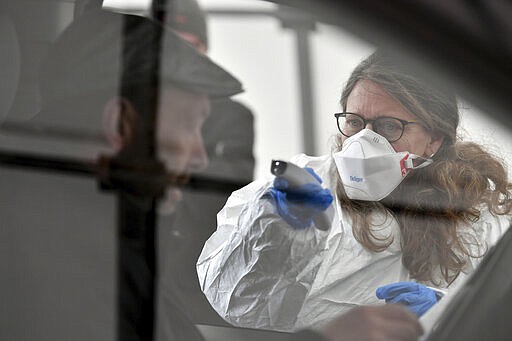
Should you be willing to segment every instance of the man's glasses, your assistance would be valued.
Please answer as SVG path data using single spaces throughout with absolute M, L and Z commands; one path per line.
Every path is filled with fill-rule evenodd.
M 416 121 L 408 121 L 390 117 L 379 117 L 372 120 L 368 120 L 357 114 L 345 112 L 341 113 L 335 113 L 334 116 L 336 117 L 338 129 L 344 136 L 349 137 L 364 129 L 368 124 L 372 123 L 372 130 L 378 134 L 386 138 L 390 142 L 394 142 L 398 140 L 402 137 L 405 126 L 408 124 L 419 123 Z

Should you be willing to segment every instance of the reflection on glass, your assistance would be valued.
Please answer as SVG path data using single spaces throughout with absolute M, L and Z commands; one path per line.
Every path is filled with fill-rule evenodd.
M 104 1 L 108 14 L 79 13 L 80 4 L 21 1 L 8 5 L 6 15 L 2 15 L 0 40 L 8 46 L 6 86 L 2 91 L 0 138 L 3 163 L 12 153 L 47 161 L 45 167 L 1 167 L 2 209 L 1 249 L 6 251 L 2 301 L 9 319 L 1 319 L 0 339 L 113 340 L 116 336 L 118 222 L 124 211 L 132 224 L 136 212 L 150 213 L 156 196 L 158 288 L 154 335 L 158 339 L 201 339 L 192 323 L 202 324 L 201 334 L 210 332 L 205 324 L 228 327 L 239 326 L 291 332 L 306 326 L 325 331 L 325 324 L 343 313 L 353 313 L 354 306 L 400 301 L 410 291 L 422 292 L 409 301 L 409 309 L 421 316 L 440 297 L 463 282 L 508 227 L 510 216 L 510 186 L 505 165 L 510 161 L 510 132 L 447 91 L 420 81 L 381 55 L 366 59 L 376 48 L 334 27 L 316 23 L 312 17 L 289 8 L 253 1 L 251 5 L 238 6 L 236 1 L 200 1 L 205 7 L 195 17 L 176 0 L 175 16 L 164 18 L 162 53 L 149 54 L 153 24 L 141 17 L 131 17 L 132 31 L 125 38 L 135 46 L 124 75 L 127 84 L 122 88 L 122 22 L 117 10 L 149 16 L 149 3 Z M 319 179 L 298 188 L 269 176 L 270 159 L 280 158 L 311 169 Z M 184 181 L 190 176 L 239 183 L 250 182 L 255 174 L 258 180 L 230 196 L 226 193 L 162 186 L 170 181 Z M 130 260 L 134 283 L 147 283 L 152 268 Z M 154 56 L 160 61 L 160 86 L 156 87 L 146 77 Z M 317 213 L 329 212 L 328 233 L 315 228 Z M 210 57 L 242 80 L 245 93 L 228 99 L 241 90 L 240 83 L 206 56 Z M 156 132 L 140 118 L 156 112 Z M 57 172 L 50 161 L 64 161 L 69 170 Z M 153 151 L 156 159 L 141 157 L 140 149 Z M 108 171 L 109 166 L 121 168 L 120 179 Z M 137 140 L 153 135 L 141 148 Z M 124 191 L 120 200 L 109 188 Z M 138 200 L 149 191 L 151 200 Z M 335 125 L 331 112 L 339 112 Z

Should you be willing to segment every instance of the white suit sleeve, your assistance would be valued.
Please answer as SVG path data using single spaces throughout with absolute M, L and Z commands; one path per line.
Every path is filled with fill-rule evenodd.
M 288 331 L 292 329 L 321 262 L 325 242 L 328 233 L 314 228 L 295 230 L 282 220 L 276 212 L 271 199 L 266 193 L 271 184 L 271 180 L 260 180 L 253 183 L 233 193 L 222 210 L 218 214 L 218 229 L 206 243 L 198 260 L 197 269 L 201 288 L 216 311 L 227 321 L 238 326 Z

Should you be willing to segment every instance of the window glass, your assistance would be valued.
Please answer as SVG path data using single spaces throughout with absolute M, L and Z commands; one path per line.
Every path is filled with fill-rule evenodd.
M 510 224 L 510 208 L 498 201 L 507 193 L 512 159 L 510 123 L 499 121 L 476 101 L 456 94 L 461 121 L 454 135 L 431 130 L 454 126 L 445 106 L 436 115 L 419 107 L 432 97 L 381 88 L 376 82 L 358 81 L 343 105 L 342 92 L 355 68 L 368 56 L 384 47 L 351 31 L 328 23 L 303 10 L 257 0 L 198 0 L 203 16 L 200 20 L 178 7 L 174 18 L 160 18 L 151 11 L 151 0 L 114 0 L 96 1 L 43 1 L 20 0 L 0 6 L 0 34 L 2 74 L 0 117 L 0 241 L 6 256 L 0 263 L 5 280 L 0 283 L 0 298 L 5 308 L 0 317 L 0 340 L 112 340 L 131 333 L 117 313 L 126 308 L 139 325 L 149 325 L 156 340 L 191 340 L 201 334 L 210 340 L 219 335 L 228 340 L 245 335 L 238 327 L 287 332 L 310 326 L 320 328 L 339 311 L 346 312 L 356 305 L 385 303 L 374 295 L 377 287 L 396 282 L 418 282 L 446 293 L 476 268 L 487 250 L 499 240 Z M 321 186 L 309 172 L 302 175 L 326 204 L 320 208 L 290 202 L 297 193 L 283 195 L 295 182 L 275 183 L 270 166 L 274 158 L 310 167 L 323 179 Z M 346 111 L 361 115 L 369 125 L 353 139 L 363 147 L 351 147 L 339 131 L 334 114 Z M 388 143 L 383 136 L 375 136 L 371 123 L 380 115 L 400 119 L 401 139 Z M 446 251 L 418 255 L 420 233 L 429 245 Z M 460 149 L 442 144 L 448 140 L 477 143 Z M 409 183 L 401 177 L 425 170 L 425 176 Z M 451 240 L 458 237 L 467 248 L 448 249 Z M 382 163 L 366 163 L 365 155 L 384 156 Z M 137 298 L 155 305 L 140 313 Z M 347 187 L 344 175 L 355 168 L 358 174 L 347 177 L 356 184 Z M 152 49 L 159 33 L 162 42 L 158 54 Z M 250 337 L 283 337 L 271 332 Z M 467 263 L 462 272 L 457 263 L 461 258 Z M 200 33 L 190 35 L 188 23 Z M 379 147 L 369 146 L 372 139 L 380 141 Z M 156 60 L 159 64 L 158 75 L 152 69 Z M 440 286 L 429 281 L 441 277 Z M 330 225 L 321 231 L 326 218 Z M 494 200 L 492 210 L 485 203 Z

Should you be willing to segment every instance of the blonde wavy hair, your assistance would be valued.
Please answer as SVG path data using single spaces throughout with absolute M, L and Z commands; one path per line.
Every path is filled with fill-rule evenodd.
M 459 230 L 480 219 L 481 209 L 487 209 L 494 215 L 510 214 L 512 206 L 512 184 L 508 181 L 506 168 L 502 161 L 477 144 L 458 140 L 456 135 L 459 122 L 459 112 L 455 95 L 444 89 L 432 87 L 419 77 L 403 70 L 388 57 L 378 51 L 359 64 L 352 73 L 344 88 L 341 98 L 342 109 L 346 109 L 347 99 L 358 81 L 366 79 L 377 84 L 415 116 L 430 133 L 444 136 L 443 144 L 433 158 L 434 164 L 411 172 L 389 196 L 379 202 L 352 200 L 347 197 L 338 173 L 336 192 L 340 204 L 348 213 L 352 221 L 353 236 L 366 248 L 375 252 L 383 251 L 393 242 L 392 237 L 386 238 L 379 237 L 372 231 L 370 213 L 377 211 L 389 212 L 397 219 L 401 232 L 402 262 L 415 280 L 440 284 L 435 277 L 435 270 L 439 267 L 442 276 L 448 285 L 456 279 L 468 262 L 470 257 L 482 257 L 486 250 L 473 232 Z M 341 137 L 339 135 L 334 149 L 341 150 Z

